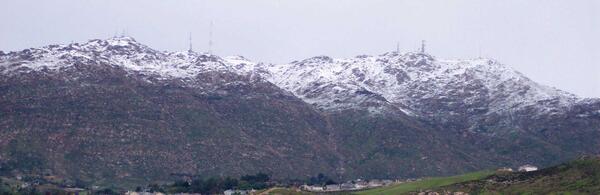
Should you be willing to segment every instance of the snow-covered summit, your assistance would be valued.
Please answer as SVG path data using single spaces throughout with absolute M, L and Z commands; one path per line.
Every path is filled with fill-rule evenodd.
M 262 68 L 268 72 L 264 75 L 268 80 L 300 97 L 306 101 L 326 110 L 337 110 L 357 107 L 364 101 L 370 102 L 367 107 L 376 107 L 388 103 L 407 113 L 424 117 L 440 115 L 465 114 L 483 114 L 509 111 L 515 109 L 534 106 L 541 112 L 550 112 L 567 106 L 579 100 L 576 96 L 550 87 L 544 86 L 532 81 L 520 73 L 492 59 L 479 59 L 451 60 L 437 59 L 429 54 L 412 52 L 404 53 L 390 52 L 376 56 L 368 56 L 364 55 L 353 58 L 337 59 L 325 56 L 319 56 L 280 65 L 266 65 Z M 363 98 L 367 95 L 379 98 Z M 377 101 L 382 104 L 372 104 Z
M 206 53 L 199 53 L 191 51 L 177 52 L 168 52 L 158 51 L 138 42 L 134 38 L 128 37 L 114 37 L 105 40 L 97 39 L 91 40 L 84 43 L 75 43 L 63 45 L 51 45 L 39 48 L 33 48 L 15 52 L 11 52 L 1 57 L 0 67 L 0 71 L 4 73 L 36 71 L 44 70 L 49 71 L 55 71 L 72 66 L 77 63 L 87 63 L 100 64 L 123 67 L 124 69 L 143 74 L 154 75 L 169 78 L 189 78 L 193 77 L 199 73 L 209 71 L 228 71 L 229 69 L 224 60 L 217 56 Z

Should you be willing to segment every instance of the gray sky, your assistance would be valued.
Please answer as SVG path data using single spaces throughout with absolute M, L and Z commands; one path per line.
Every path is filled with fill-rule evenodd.
M 256 61 L 282 63 L 318 55 L 328 55 L 334 57 L 348 57 L 364 54 L 376 55 L 394 50 L 398 41 L 403 52 L 417 49 L 421 39 L 427 40 L 428 53 L 441 58 L 473 58 L 479 55 L 496 59 L 518 70 L 536 81 L 568 91 L 584 97 L 600 97 L 600 2 L 596 0 L 531 1 L 515 0 L 441 0 L 437 1 L 423 0 L 402 1 L 398 0 L 338 0 L 297 0 L 293 1 L 275 0 L 228 0 L 202 1 L 180 0 L 138 0 L 134 1 L 114 0 L 2 0 L 0 8 L 1 25 L 0 30 L 0 51 L 11 51 L 57 43 L 79 42 L 95 38 L 107 38 L 123 31 L 143 43 L 160 50 L 186 50 L 188 46 L 188 33 L 192 32 L 194 48 L 199 51 L 207 51 L 210 21 L 214 22 L 214 53 L 222 56 L 239 54 Z

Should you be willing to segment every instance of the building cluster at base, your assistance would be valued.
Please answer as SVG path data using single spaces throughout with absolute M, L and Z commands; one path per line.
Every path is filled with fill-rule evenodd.
M 300 186 L 301 191 L 302 190 L 314 192 L 323 192 L 346 191 L 350 191 L 367 189 L 372 188 L 381 187 L 404 182 L 415 181 L 414 179 L 406 180 L 402 181 L 398 180 L 378 180 L 376 179 L 367 181 L 365 180 L 358 179 L 356 180 L 350 181 L 343 183 L 338 184 L 318 185 L 304 185 Z

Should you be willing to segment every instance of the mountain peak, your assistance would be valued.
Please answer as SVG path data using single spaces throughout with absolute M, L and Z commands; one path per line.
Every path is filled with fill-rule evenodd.
M 105 40 L 109 45 L 118 46 L 119 46 L 138 45 L 139 43 L 132 37 L 127 36 L 124 36 L 120 37 L 112 37 Z
M 517 71 L 493 59 L 484 58 L 449 60 L 436 58 L 430 54 L 419 52 L 390 52 L 375 56 L 361 55 L 354 58 L 340 59 L 335 59 L 325 56 L 314 57 L 288 64 L 270 67 L 270 75 L 266 76 L 269 80 L 277 85 L 294 93 L 308 102 L 328 110 L 337 110 L 341 108 L 347 108 L 345 100 L 356 99 L 350 97 L 354 92 L 365 90 L 378 94 L 384 99 L 405 112 L 425 117 L 434 117 L 438 115 L 452 116 L 456 110 L 462 110 L 466 113 L 483 116 L 490 114 L 509 112 L 516 109 L 532 108 L 541 113 L 552 112 L 569 106 L 578 100 L 571 94 L 536 83 Z
M 132 37 L 112 37 L 107 39 L 94 39 L 87 42 L 83 44 L 75 44 L 74 43 L 75 47 L 79 46 L 83 49 L 88 50 L 95 50 L 100 52 L 103 51 L 110 50 L 131 51 L 135 50 L 136 51 L 153 51 L 150 48 L 138 42 Z
M 329 63 L 333 62 L 333 59 L 331 57 L 323 55 L 319 56 L 317 56 L 305 59 L 299 62 L 299 64 L 314 64 L 325 63 Z
M 115 36 L 111 37 L 105 40 L 123 41 L 127 41 L 136 42 L 136 41 L 133 37 L 129 36 Z

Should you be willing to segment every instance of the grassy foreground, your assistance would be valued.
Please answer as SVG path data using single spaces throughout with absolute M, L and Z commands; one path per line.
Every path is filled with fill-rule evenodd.
M 449 185 L 462 182 L 476 180 L 484 178 L 489 176 L 495 173 L 495 171 L 481 171 L 460 175 L 448 177 L 440 177 L 428 178 L 418 181 L 399 184 L 394 185 L 386 187 L 372 189 L 363 191 L 356 192 L 353 194 L 366 195 L 395 195 L 415 191 L 435 188 Z
M 445 186 L 434 190 L 438 192 L 466 192 L 472 194 L 487 194 L 491 195 L 502 194 L 589 194 L 597 195 L 600 194 L 600 157 L 593 156 L 591 157 L 584 157 L 567 163 L 531 172 L 518 172 L 502 174 L 496 174 L 484 180 L 477 180 Z

